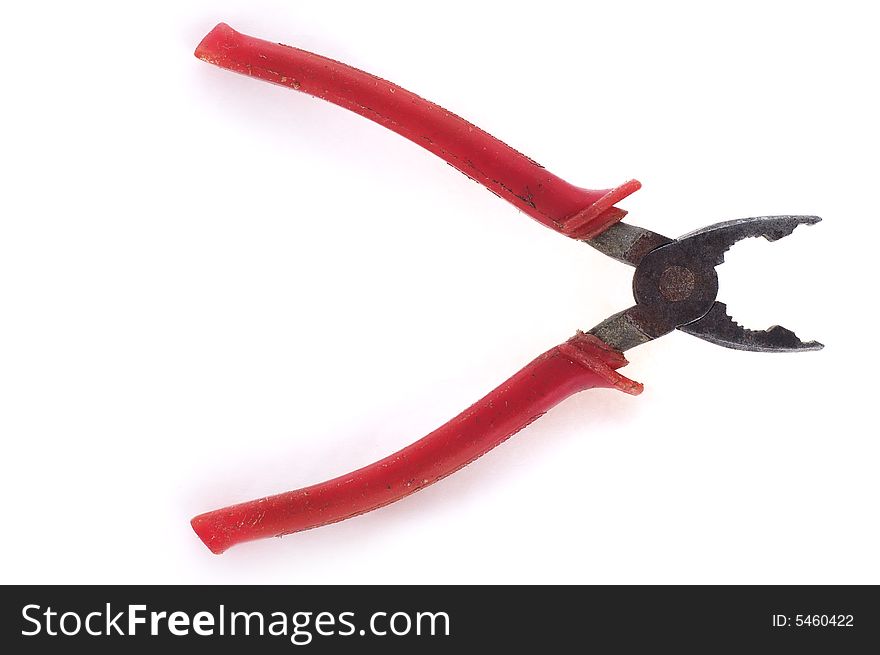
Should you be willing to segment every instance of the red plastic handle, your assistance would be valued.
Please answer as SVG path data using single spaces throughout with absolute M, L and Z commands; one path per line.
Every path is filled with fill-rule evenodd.
M 622 218 L 627 212 L 612 206 L 639 188 L 641 184 L 634 179 L 610 190 L 588 190 L 572 185 L 546 170 L 542 166 L 458 116 L 392 83 L 341 63 L 303 50 L 246 36 L 221 23 L 204 38 L 195 51 L 197 58 L 224 68 L 288 87 L 324 99 L 370 119 L 394 131 L 428 150 L 543 224 L 572 238 L 585 239 L 597 235 Z
M 384 459 L 346 475 L 319 484 L 202 514 L 191 520 L 194 530 L 211 551 L 218 554 L 236 544 L 257 539 L 288 534 L 337 522 L 381 507 L 401 499 L 453 473 L 498 445 L 574 393 L 596 387 L 613 387 L 632 394 L 641 393 L 642 386 L 614 371 L 627 363 L 624 357 L 593 336 L 579 332 L 575 337 L 541 355 L 485 397 L 444 425 L 420 440 Z

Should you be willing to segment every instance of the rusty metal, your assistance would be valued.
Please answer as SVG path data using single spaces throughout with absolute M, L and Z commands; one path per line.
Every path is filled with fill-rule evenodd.
M 795 352 L 821 349 L 823 345 L 815 341 L 803 342 L 791 331 L 778 325 L 764 330 L 752 330 L 742 327 L 727 314 L 726 305 L 717 301 L 718 279 L 715 267 L 724 262 L 724 253 L 740 239 L 761 236 L 772 242 L 788 235 L 799 225 L 819 223 L 820 217 L 783 215 L 746 218 L 715 224 L 690 233 L 676 240 L 627 224 L 619 223 L 588 243 L 613 258 L 636 267 L 633 280 L 633 289 L 636 305 L 610 317 L 589 332 L 622 352 L 677 329 L 715 344 L 734 349 L 765 352 Z

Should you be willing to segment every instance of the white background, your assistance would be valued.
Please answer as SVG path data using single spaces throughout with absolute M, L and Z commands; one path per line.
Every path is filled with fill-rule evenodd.
M 171 3 L 65 2 L 3 3 L 0 212 L 0 437 L 2 441 L 2 582 L 284 582 L 880 583 L 878 441 L 876 425 L 878 186 L 877 18 L 869 3 L 525 2 L 364 3 L 215 1 Z M 779 323 L 828 346 L 820 353 L 766 355 L 725 350 L 678 332 L 630 352 L 625 373 L 647 385 L 641 398 L 605 389 L 577 396 L 460 473 L 389 508 L 325 528 L 210 554 L 187 524 L 199 512 L 324 480 L 373 461 L 413 441 L 455 414 L 538 354 L 629 304 L 631 269 L 542 227 L 413 144 L 360 117 L 318 100 L 214 68 L 191 56 L 200 38 L 221 20 L 246 33 L 314 50 L 380 75 L 454 110 L 578 185 L 604 189 L 636 176 L 645 187 L 623 203 L 630 221 L 671 236 L 720 220 L 763 214 L 812 213 L 826 220 L 775 244 L 759 240 L 737 244 L 720 270 L 721 297 L 739 321 L 756 329 Z

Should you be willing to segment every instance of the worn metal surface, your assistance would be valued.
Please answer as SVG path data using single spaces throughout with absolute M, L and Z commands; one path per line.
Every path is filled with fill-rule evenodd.
M 587 240 L 585 242 L 613 259 L 632 266 L 637 266 L 645 254 L 659 247 L 673 242 L 674 240 L 648 230 L 619 221 L 597 236 Z
M 752 330 L 742 327 L 728 315 L 726 304 L 716 301 L 708 313 L 696 321 L 677 328 L 682 331 L 715 344 L 734 349 L 767 352 L 787 352 L 807 350 L 820 350 L 824 345 L 816 341 L 803 342 L 791 331 L 783 327 L 775 325 L 765 330 Z
M 734 243 L 745 238 L 762 236 L 771 242 L 787 236 L 799 225 L 819 223 L 820 217 L 783 215 L 746 218 L 715 224 L 690 233 L 676 240 L 630 225 L 619 223 L 587 243 L 619 261 L 635 266 L 633 289 L 636 305 L 610 317 L 589 331 L 622 352 L 677 329 L 715 344 L 734 349 L 767 352 L 787 352 L 822 349 L 822 344 L 815 341 L 803 342 L 791 331 L 777 325 L 765 330 L 752 330 L 742 327 L 727 315 L 726 306 L 717 300 L 718 279 L 715 267 L 724 262 L 724 254 Z

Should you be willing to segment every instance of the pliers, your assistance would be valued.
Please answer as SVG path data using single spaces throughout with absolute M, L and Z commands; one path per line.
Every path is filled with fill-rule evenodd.
M 626 213 L 614 205 L 641 187 L 634 179 L 612 189 L 595 191 L 571 185 L 528 158 L 458 116 L 394 84 L 325 57 L 241 34 L 221 23 L 206 36 L 194 52 L 198 58 L 218 66 L 319 97 L 364 116 L 417 143 L 542 224 L 634 268 L 633 289 L 635 304 L 542 354 L 472 406 L 419 441 L 371 465 L 323 483 L 205 513 L 191 520 L 196 533 L 214 554 L 247 540 L 283 535 L 340 521 L 387 505 L 444 478 L 494 448 L 573 393 L 596 387 L 614 388 L 636 396 L 643 386 L 616 371 L 627 363 L 622 352 L 677 330 L 728 348 L 765 352 L 796 352 L 822 349 L 817 341 L 802 342 L 793 332 L 779 326 L 757 331 L 745 329 L 731 319 L 724 304 L 716 299 L 719 287 L 715 267 L 724 262 L 724 253 L 741 238 L 762 236 L 772 242 L 790 234 L 799 225 L 819 222 L 816 216 L 762 216 L 719 223 L 673 239 L 620 221 Z

